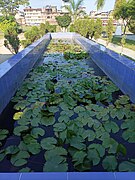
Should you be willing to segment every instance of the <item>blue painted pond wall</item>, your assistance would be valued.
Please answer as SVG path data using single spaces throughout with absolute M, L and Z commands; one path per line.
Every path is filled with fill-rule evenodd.
M 98 44 L 81 36 L 77 34 L 74 37 L 74 41 L 82 46 L 90 55 L 92 59 L 99 67 L 120 89 L 123 93 L 129 95 L 130 98 L 133 103 L 135 103 L 135 61 L 133 61 L 115 52 L 108 49 L 104 46 Z
M 28 74 L 32 68 L 42 55 L 45 49 L 48 45 L 50 41 L 51 37 L 50 34 L 46 34 L 46 35 L 26 48 L 6 61 L 1 64 L 0 65 L 0 114 L 7 105 L 24 79 Z

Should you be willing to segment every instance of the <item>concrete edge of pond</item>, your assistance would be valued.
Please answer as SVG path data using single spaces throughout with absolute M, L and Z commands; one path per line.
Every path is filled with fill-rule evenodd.
M 46 173 L 42 172 L 44 173 L 0 173 L 0 179 L 3 180 L 37 180 L 41 179 L 54 180 L 84 180 L 82 179 L 89 180 L 121 180 L 125 180 L 129 179 L 130 180 L 134 180 L 135 178 L 135 173 L 129 172 L 125 173 L 127 172 L 120 173 L 119 171 L 118 173 L 114 172 L 83 172 L 85 173 L 78 172 L 80 173 L 74 172 L 69 172 L 65 173 L 61 172 L 56 173 L 54 172 L 50 173 Z
M 129 95 L 130 99 L 134 104 L 135 102 L 135 61 L 133 61 L 115 52 L 108 49 L 104 46 L 100 45 L 96 43 L 77 34 L 75 35 L 74 36 L 74 41 L 78 44 L 82 46 L 90 55 L 92 59 L 98 66 L 120 89 L 123 93 Z
M 1 64 L 0 65 L 0 107 L 0 113 L 2 112 L 7 105 L 18 88 L 21 84 L 24 79 L 28 74 L 32 68 L 38 60 L 42 55 L 44 51 L 51 39 L 51 37 L 49 33 L 48 33 L 40 39 L 29 46 L 17 54 L 13 56 L 9 59 Z

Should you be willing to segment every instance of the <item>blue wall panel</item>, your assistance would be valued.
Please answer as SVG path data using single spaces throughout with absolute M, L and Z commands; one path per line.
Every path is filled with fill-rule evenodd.
M 50 34 L 48 34 L 43 37 L 17 54 L 1 64 L 0 65 L 0 114 L 9 102 L 12 97 L 15 93 L 18 88 L 21 84 L 24 79 L 27 75 L 34 65 L 42 55 L 45 49 L 50 41 L 51 37 Z
M 76 34 L 74 37 L 74 41 L 79 44 L 87 51 L 88 51 L 92 59 L 103 71 L 121 90 L 123 93 L 129 95 L 131 101 L 135 103 L 135 62 L 110 50 L 105 47 L 98 44 L 79 35 Z

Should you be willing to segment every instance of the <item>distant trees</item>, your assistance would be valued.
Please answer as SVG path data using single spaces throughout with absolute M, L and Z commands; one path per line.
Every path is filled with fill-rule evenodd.
M 72 26 L 72 30 L 78 33 L 87 38 L 91 38 L 91 40 L 94 36 L 94 39 L 98 39 L 101 35 L 102 31 L 102 21 L 99 19 L 98 18 L 95 22 L 94 20 L 89 18 L 84 18 L 86 19 L 80 19 L 76 20 L 74 24 Z
M 50 25 L 49 22 L 44 23 L 46 24 L 42 23 L 40 24 L 39 28 L 39 32 L 41 36 L 44 36 L 46 33 L 51 32 L 56 32 L 56 25 Z
M 63 30 L 63 31 L 66 30 L 69 25 L 70 25 L 71 21 L 71 17 L 68 15 L 66 14 L 62 16 L 58 16 L 57 15 L 56 20 L 58 24 Z
M 54 25 L 50 25 L 49 22 L 44 23 L 46 24 L 42 23 L 40 24 L 39 29 L 37 26 L 33 26 L 28 30 L 24 33 L 25 40 L 22 40 L 21 43 L 23 47 L 26 47 L 34 42 L 43 36 L 48 32 L 56 32 L 56 26 Z
M 95 22 L 94 29 L 94 39 L 96 39 L 100 38 L 102 31 L 102 23 L 101 19 L 97 19 Z
M 130 22 L 130 20 L 135 18 L 135 1 L 133 0 L 127 0 L 129 1 L 125 0 L 121 0 L 120 2 L 120 0 L 116 3 L 114 13 L 114 17 L 117 19 L 122 19 L 124 24 L 124 33 L 122 34 L 125 34 L 126 30 L 127 27 Z

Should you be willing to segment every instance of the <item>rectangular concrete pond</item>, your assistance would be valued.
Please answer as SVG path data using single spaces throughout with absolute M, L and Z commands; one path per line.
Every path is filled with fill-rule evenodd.
M 47 46 L 51 38 L 54 39 L 70 39 L 81 45 L 85 50 L 89 52 L 92 59 L 113 82 L 120 88 L 122 92 L 130 96 L 131 102 L 135 102 L 135 62 L 112 51 L 107 49 L 103 46 L 99 45 L 98 44 L 83 37 L 78 34 L 74 33 L 51 33 L 53 34 L 48 34 L 21 52 L 19 53 L 0 65 L 0 86 L 1 90 L 0 99 L 0 114 L 9 102 L 11 98 L 15 93 L 15 92 L 19 86 L 30 70 L 37 61 L 42 54 L 44 50 Z
M 131 172 L 135 171 L 135 155 L 133 149 L 135 149 L 135 106 L 130 100 L 128 96 L 123 94 L 120 90 L 97 65 L 98 64 L 95 60 L 98 56 L 93 59 L 93 53 L 87 48 L 94 45 L 98 50 L 99 46 L 75 33 L 69 33 L 65 34 L 61 33 L 55 33 L 46 35 L 32 46 L 34 52 L 28 51 L 22 59 L 17 59 L 14 63 L 12 58 L 6 64 L 13 63 L 11 67 L 7 67 L 1 78 L 7 77 L 7 83 L 11 75 L 12 80 L 4 93 L 8 93 L 8 100 L 4 95 L 4 102 L 3 111 L 0 117 L 0 172 L 91 172 Z M 18 76 L 14 77 L 12 68 L 16 71 Z M 105 53 L 106 49 L 100 47 L 100 51 Z M 77 173 L 71 174 L 77 178 Z M 110 174 L 113 179 L 116 174 Z M 4 109 L 7 102 L 8 106 Z M 12 91 L 10 94 L 10 85 Z M 26 63 L 23 69 L 24 62 Z

